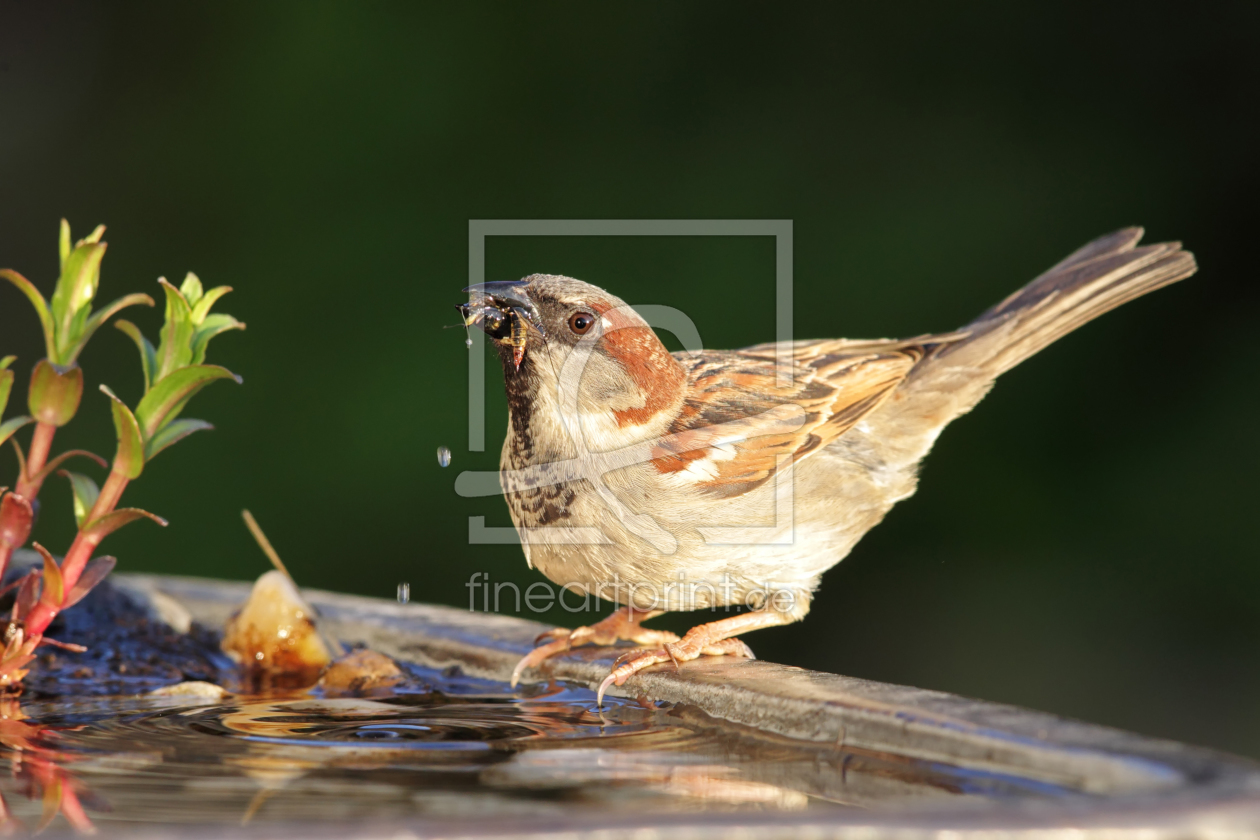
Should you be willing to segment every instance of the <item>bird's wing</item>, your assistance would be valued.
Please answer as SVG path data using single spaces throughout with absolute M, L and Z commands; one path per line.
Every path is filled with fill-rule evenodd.
M 880 342 L 822 341 L 785 345 L 791 352 L 791 379 L 780 383 L 775 357 L 777 345 L 762 345 L 742 351 L 677 354 L 686 371 L 688 394 L 678 418 L 653 450 L 653 466 L 670 482 L 689 485 L 720 496 L 736 496 L 757 487 L 773 475 L 781 456 L 789 456 L 794 462 L 828 445 L 878 406 L 903 380 L 924 353 L 924 342 Z
M 925 334 L 905 339 L 825 339 L 759 344 L 737 351 L 743 355 L 774 361 L 782 349 L 793 364 L 817 369 L 837 360 L 856 355 L 875 354 L 897 351 L 926 352 L 936 347 L 963 340 L 971 334 L 966 329 L 949 333 Z

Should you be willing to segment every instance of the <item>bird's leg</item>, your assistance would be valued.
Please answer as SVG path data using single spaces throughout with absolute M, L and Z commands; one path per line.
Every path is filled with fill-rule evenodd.
M 679 641 L 679 636 L 667 631 L 653 630 L 641 627 L 641 622 L 663 614 L 663 610 L 644 611 L 625 606 L 619 608 L 606 618 L 592 625 L 569 630 L 562 628 L 557 628 L 542 634 L 535 641 L 536 645 L 548 638 L 552 640 L 537 647 L 523 658 L 514 669 L 510 684 L 514 688 L 525 671 L 540 664 L 547 659 L 581 645 L 590 644 L 609 646 L 620 640 L 627 640 L 643 646 L 653 647 Z
M 792 617 L 775 611 L 763 609 L 734 616 L 694 627 L 680 641 L 664 644 L 661 649 L 632 651 L 617 660 L 612 671 L 599 686 L 597 702 L 602 706 L 602 698 L 609 685 L 622 685 L 630 677 L 651 665 L 671 661 L 676 664 L 695 659 L 702 655 L 727 655 L 755 658 L 751 650 L 741 640 L 732 637 L 752 630 L 786 624 L 794 621 Z

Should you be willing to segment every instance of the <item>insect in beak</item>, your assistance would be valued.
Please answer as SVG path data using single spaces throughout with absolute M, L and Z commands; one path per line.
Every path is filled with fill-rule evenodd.
M 510 323 L 510 340 L 512 348 L 514 367 L 518 371 L 524 358 L 527 340 L 526 329 L 526 320 L 520 313 L 519 308 L 514 307 L 511 314 Z
M 528 328 L 533 328 L 545 336 L 537 309 L 524 288 L 526 284 L 517 281 L 485 283 L 469 287 L 464 290 L 470 294 L 470 303 L 457 305 L 466 326 L 475 326 L 481 329 L 490 337 L 511 347 L 514 366 L 518 371 L 526 354 Z

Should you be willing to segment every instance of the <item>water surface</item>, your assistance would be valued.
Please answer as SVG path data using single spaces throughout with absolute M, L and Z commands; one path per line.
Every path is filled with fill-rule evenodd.
M 98 828 L 158 823 L 179 824 L 513 816 L 566 816 L 594 809 L 600 814 L 829 808 L 908 807 L 1029 798 L 1064 798 L 1081 794 L 1043 782 L 973 771 L 845 746 L 796 742 L 718 722 L 695 710 L 610 698 L 601 711 L 587 689 L 556 683 L 513 692 L 500 683 L 412 667 L 413 682 L 383 698 L 339 698 L 298 691 L 234 695 L 224 701 L 202 704 L 183 698 L 101 697 L 23 705 L 66 779 Z M 38 822 L 42 803 L 24 799 L 31 782 L 17 776 L 0 782 L 11 811 L 30 828 Z

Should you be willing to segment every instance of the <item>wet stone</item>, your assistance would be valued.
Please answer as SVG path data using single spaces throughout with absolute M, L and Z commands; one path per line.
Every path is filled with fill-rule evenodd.
M 367 696 L 391 694 L 396 687 L 407 679 L 402 670 L 388 657 L 367 649 L 358 649 L 351 652 L 333 662 L 322 675 L 318 686 L 326 696 Z

